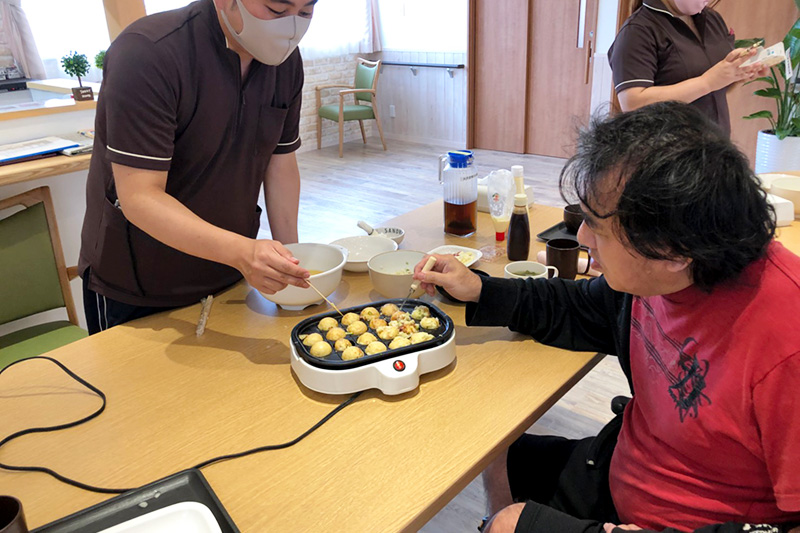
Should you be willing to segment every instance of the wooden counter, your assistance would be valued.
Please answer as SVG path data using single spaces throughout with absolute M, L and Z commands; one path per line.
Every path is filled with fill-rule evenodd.
M 0 166 L 0 186 L 23 182 L 57 175 L 89 169 L 91 153 L 72 156 L 59 155 L 26 162 L 16 163 Z

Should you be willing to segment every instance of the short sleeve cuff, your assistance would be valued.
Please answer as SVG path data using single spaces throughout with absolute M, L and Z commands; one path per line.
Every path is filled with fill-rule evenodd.
M 109 145 L 106 151 L 106 159 L 110 162 L 134 168 L 149 170 L 166 171 L 171 168 L 172 157 L 161 157 L 135 153 L 116 148 Z
M 637 87 L 641 87 L 645 88 L 650 87 L 654 85 L 654 81 L 647 79 L 630 79 L 632 80 L 627 80 L 620 83 L 615 86 L 615 91 L 618 93 L 627 89 Z
M 301 140 L 299 134 L 294 140 L 287 142 L 279 142 L 276 146 L 273 153 L 276 154 L 285 154 L 293 152 L 297 150 L 301 145 Z

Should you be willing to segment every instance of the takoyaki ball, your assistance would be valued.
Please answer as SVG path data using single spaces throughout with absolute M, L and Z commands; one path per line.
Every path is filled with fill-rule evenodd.
M 402 323 L 399 328 L 399 331 L 407 335 L 413 335 L 419 331 L 419 326 L 413 321 L 409 323 Z
M 410 340 L 411 344 L 416 344 L 430 340 L 434 338 L 434 336 L 426 332 L 418 332 L 411 335 Z
M 341 320 L 341 324 L 346 327 L 355 322 L 359 320 L 359 315 L 355 313 L 351 312 L 349 312 L 343 316 Z
M 321 319 L 318 325 L 318 329 L 326 332 L 333 328 L 338 326 L 337 320 L 332 317 L 326 317 Z
M 433 330 L 438 329 L 440 326 L 439 318 L 435 317 L 425 317 L 421 319 L 419 324 L 422 329 Z
M 343 352 L 341 356 L 342 360 L 354 360 L 360 358 L 364 356 L 364 352 L 359 347 L 355 346 L 347 347 Z
M 385 303 L 380 309 L 380 313 L 385 316 L 390 317 L 399 310 L 396 304 L 392 303 Z
M 332 350 L 330 344 L 327 342 L 322 340 L 312 345 L 310 349 L 310 354 L 315 357 L 319 358 L 328 356 Z
M 367 346 L 365 350 L 366 355 L 372 355 L 380 353 L 386 351 L 386 346 L 382 342 L 378 341 L 370 342 Z
M 361 335 L 357 338 L 356 343 L 362 345 L 367 345 L 372 342 L 377 341 L 377 338 L 371 332 L 366 332 Z
M 380 313 L 376 308 L 372 307 L 366 307 L 361 311 L 360 316 L 363 321 L 368 322 L 374 318 L 380 317 Z
M 391 321 L 406 322 L 413 321 L 409 313 L 399 310 L 391 315 Z
M 426 306 L 418 306 L 411 312 L 411 317 L 416 320 L 420 320 L 423 318 L 430 316 L 430 309 Z
M 322 335 L 318 333 L 312 333 L 305 336 L 302 341 L 305 346 L 311 347 L 318 342 L 323 341 Z
M 352 346 L 352 342 L 349 340 L 345 338 L 341 338 L 335 342 L 334 349 L 338 352 L 342 352 L 347 348 Z
M 388 325 L 387 324 L 387 322 L 382 318 L 372 318 L 369 323 L 369 327 L 374 330 L 376 330 L 380 327 Z
M 403 348 L 401 347 L 410 346 L 411 342 L 408 338 L 399 336 L 393 339 L 389 345 L 389 348 L 392 349 Z
M 387 340 L 391 340 L 398 336 L 399 330 L 396 326 L 390 326 L 386 325 L 388 326 L 383 326 L 376 329 L 377 334 L 380 339 Z
M 326 339 L 330 341 L 337 341 L 345 337 L 347 333 L 340 327 L 334 327 L 327 331 L 326 335 Z
M 360 335 L 367 332 L 368 328 L 366 324 L 360 320 L 354 322 L 347 326 L 347 333 L 355 335 Z

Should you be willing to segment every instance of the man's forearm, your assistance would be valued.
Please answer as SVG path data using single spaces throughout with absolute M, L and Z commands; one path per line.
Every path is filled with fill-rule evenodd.
M 285 244 L 298 242 L 298 232 L 297 228 L 300 188 L 300 177 L 294 153 L 273 156 L 264 179 L 265 200 L 272 238 Z

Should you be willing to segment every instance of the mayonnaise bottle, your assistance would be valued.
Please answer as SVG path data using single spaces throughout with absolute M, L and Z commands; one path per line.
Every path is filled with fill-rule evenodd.
M 496 234 L 496 241 L 500 242 L 505 240 L 505 234 L 509 225 L 513 204 L 515 187 L 512 173 L 504 169 L 500 169 L 490 173 L 487 180 L 487 193 L 489 210 Z

